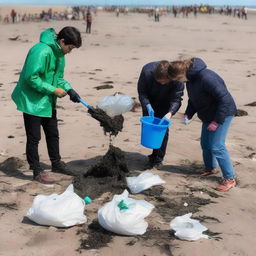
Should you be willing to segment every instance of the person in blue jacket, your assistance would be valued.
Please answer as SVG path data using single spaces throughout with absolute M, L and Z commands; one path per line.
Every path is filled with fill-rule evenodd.
M 230 157 L 225 145 L 225 141 L 232 119 L 236 115 L 237 109 L 233 98 L 229 92 L 222 78 L 212 70 L 208 69 L 204 61 L 199 58 L 186 59 L 188 60 L 170 62 L 168 71 L 169 76 L 172 81 L 186 82 L 186 87 L 188 95 L 188 104 L 184 116 L 184 123 L 187 125 L 196 112 L 202 122 L 201 141 L 201 146 L 203 154 L 203 158 L 205 166 L 205 171 L 201 173 L 204 177 L 219 172 L 216 168 L 218 162 L 224 178 L 223 183 L 216 189 L 222 191 L 226 191 L 236 186 L 235 174 Z
M 138 82 L 138 87 L 137 87 L 139 98 L 142 108 L 143 116 L 150 116 L 154 115 L 155 117 L 171 119 L 172 116 L 177 112 L 181 105 L 182 98 L 184 89 L 184 83 L 175 81 L 171 82 L 168 76 L 168 72 L 169 62 L 165 60 L 160 61 L 148 63 L 142 69 Z M 167 130 L 161 146 L 159 149 L 154 149 L 151 155 L 149 155 L 149 161 L 148 168 L 154 168 L 152 167 L 160 168 L 163 160 L 166 153 L 166 149 L 168 140 L 168 136 L 169 131 Z

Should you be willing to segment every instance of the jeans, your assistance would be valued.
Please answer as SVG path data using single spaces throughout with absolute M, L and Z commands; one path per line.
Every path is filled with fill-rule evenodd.
M 216 131 L 208 131 L 207 129 L 208 123 L 202 123 L 201 143 L 201 147 L 203 152 L 203 158 L 206 170 L 211 170 L 217 167 L 217 163 L 218 163 L 223 175 L 224 179 L 232 179 L 235 177 L 235 173 L 233 167 L 230 157 L 225 145 L 225 141 L 229 127 L 234 116 L 227 116 L 223 124 L 219 125 Z
M 58 130 L 56 114 L 56 110 L 54 110 L 51 118 L 45 117 L 40 117 L 31 115 L 24 113 L 23 114 L 24 121 L 27 139 L 26 148 L 26 155 L 30 168 L 34 171 L 34 175 L 37 175 L 40 171 L 41 167 L 40 166 L 38 150 L 38 145 L 41 138 L 41 132 L 40 130 L 42 125 L 45 134 L 48 152 L 49 157 L 52 163 L 57 163 L 60 161 L 61 157 L 59 153 L 59 134 Z

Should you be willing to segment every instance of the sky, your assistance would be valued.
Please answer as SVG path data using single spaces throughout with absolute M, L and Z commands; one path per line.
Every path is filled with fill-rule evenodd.
M 21 4 L 21 5 L 25 4 L 30 5 L 83 5 L 90 5 L 103 6 L 110 5 L 108 6 L 115 5 L 146 5 L 150 6 L 159 5 L 159 6 L 166 5 L 166 6 L 171 5 L 180 5 L 203 4 L 207 4 L 216 6 L 223 5 L 229 5 L 233 6 L 237 5 L 244 6 L 256 6 L 256 0 L 43 0 L 45 1 L 39 0 L 0 0 L 0 5 L 17 5 Z

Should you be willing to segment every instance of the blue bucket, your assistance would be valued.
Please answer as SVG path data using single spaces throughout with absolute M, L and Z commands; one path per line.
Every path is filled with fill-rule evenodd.
M 141 144 L 145 147 L 153 149 L 157 149 L 160 148 L 168 127 L 169 127 L 171 123 L 170 121 L 166 119 L 160 124 L 161 119 L 156 117 L 149 116 L 145 116 L 141 118 L 140 117 L 141 124 L 142 122 L 141 131 Z

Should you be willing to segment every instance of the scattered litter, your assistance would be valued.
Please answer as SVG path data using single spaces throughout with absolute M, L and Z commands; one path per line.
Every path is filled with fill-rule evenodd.
M 156 185 L 160 185 L 165 183 L 165 181 L 160 178 L 159 175 L 153 174 L 148 171 L 145 171 L 140 174 L 140 175 L 133 177 L 126 177 L 127 184 L 131 192 L 131 193 L 135 194 L 147 189 L 151 187 Z
M 148 223 L 143 219 L 149 215 L 154 207 L 153 205 L 144 200 L 136 200 L 128 197 L 129 193 L 126 189 L 122 194 L 118 195 L 114 195 L 113 199 L 101 207 L 98 212 L 98 219 L 101 226 L 105 229 L 112 232 L 123 235 L 141 235 L 145 233 L 148 226 Z
M 187 207 L 188 205 L 187 201 L 186 203 L 185 201 L 184 206 Z
M 84 196 L 84 201 L 86 204 L 90 204 L 92 201 L 90 197 L 86 196 L 85 198 Z
M 191 241 L 197 240 L 201 238 L 208 238 L 208 236 L 201 233 L 209 229 L 200 223 L 200 221 L 193 219 L 191 219 L 192 213 L 189 213 L 182 216 L 175 217 L 170 223 L 170 228 L 174 230 L 175 232 L 175 236 L 182 240 L 186 240 Z

